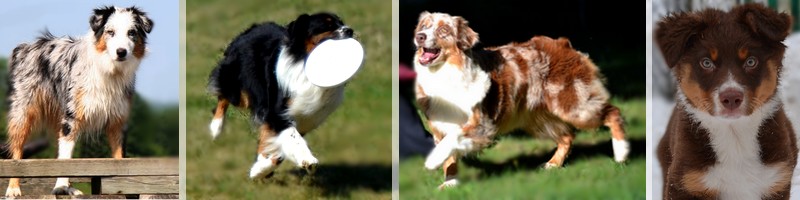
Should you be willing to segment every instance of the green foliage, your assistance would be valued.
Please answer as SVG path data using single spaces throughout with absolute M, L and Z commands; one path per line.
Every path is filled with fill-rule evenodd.
M 349 0 L 322 1 L 318 0 L 297 1 L 293 0 L 251 1 L 197 0 L 187 2 L 186 25 L 187 29 L 186 112 L 186 175 L 188 199 L 310 199 L 327 198 L 390 199 L 391 190 L 391 93 L 391 1 Z M 247 178 L 249 170 L 256 157 L 257 135 L 246 111 L 231 107 L 228 112 L 223 131 L 216 140 L 211 140 L 208 128 L 212 115 L 210 111 L 216 104 L 216 98 L 209 96 L 206 91 L 207 79 L 212 69 L 221 57 L 224 49 L 233 38 L 252 24 L 270 21 L 286 24 L 302 13 L 312 13 L 326 10 L 336 13 L 354 30 L 366 53 L 363 67 L 345 89 L 345 97 L 342 106 L 330 116 L 323 125 L 305 137 L 310 147 L 320 161 L 320 165 L 314 175 L 308 175 L 289 161 L 284 162 L 271 179 L 252 181 Z
M 624 164 L 614 163 L 609 131 L 605 129 L 594 131 L 582 131 L 578 133 L 571 152 L 563 168 L 550 170 L 545 170 L 540 168 L 553 154 L 555 143 L 549 140 L 531 138 L 526 136 L 511 136 L 502 138 L 495 146 L 482 152 L 475 157 L 461 159 L 459 170 L 460 186 L 443 191 L 437 191 L 437 187 L 443 180 L 442 170 L 427 171 L 423 168 L 424 157 L 414 157 L 400 163 L 400 198 L 405 199 L 644 199 L 646 182 L 645 142 L 646 134 L 646 108 L 644 99 L 631 99 L 624 101 L 613 100 L 613 104 L 619 106 L 626 121 L 626 129 L 632 150 L 628 162 Z

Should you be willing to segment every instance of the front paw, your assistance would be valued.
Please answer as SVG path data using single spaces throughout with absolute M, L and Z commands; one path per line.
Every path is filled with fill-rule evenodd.
M 457 179 L 451 179 L 446 181 L 445 181 L 440 185 L 438 187 L 439 190 L 444 190 L 448 188 L 452 188 L 458 185 L 458 183 Z
M 313 171 L 315 170 L 317 165 L 318 165 L 318 159 L 309 154 L 307 155 L 298 157 L 298 163 L 296 164 L 300 165 L 298 166 L 309 171 Z
M 83 193 L 79 190 L 75 188 L 67 186 L 60 186 L 53 188 L 52 193 L 52 194 L 57 195 L 83 195 Z
M 12 197 L 21 196 L 21 191 L 19 187 L 13 188 L 9 187 L 6 192 L 5 195 L 7 197 Z

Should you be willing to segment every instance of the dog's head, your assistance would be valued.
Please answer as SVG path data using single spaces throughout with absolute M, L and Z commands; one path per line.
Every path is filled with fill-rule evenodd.
M 759 4 L 747 4 L 734 8 L 729 12 L 712 9 L 689 13 L 680 13 L 669 16 L 659 22 L 655 37 L 679 85 L 679 96 L 686 105 L 714 116 L 732 119 L 750 115 L 770 101 L 776 93 L 785 47 L 782 42 L 790 31 L 791 17 L 784 13 L 778 13 Z
M 111 7 L 103 7 L 94 10 L 94 14 L 90 18 L 89 24 L 94 34 L 95 40 L 95 47 L 97 51 L 107 56 L 116 63 L 137 62 L 144 57 L 147 34 L 151 32 L 154 24 L 152 20 L 146 16 L 146 14 L 136 7 L 123 8 Z
M 448 15 L 443 13 L 430 13 L 426 11 L 420 14 L 418 25 L 415 30 L 415 36 L 414 43 L 416 46 L 415 62 L 422 66 L 434 66 L 447 61 L 450 56 L 471 49 L 478 41 L 478 34 L 469 27 L 467 21 L 461 17 Z
M 291 53 L 296 56 L 299 60 L 303 60 L 316 46 L 328 39 L 341 39 L 352 38 L 355 32 L 343 22 L 337 15 L 330 13 L 318 13 L 312 15 L 304 14 L 300 15 L 297 19 L 289 23 L 286 27 L 288 31 L 290 48 Z

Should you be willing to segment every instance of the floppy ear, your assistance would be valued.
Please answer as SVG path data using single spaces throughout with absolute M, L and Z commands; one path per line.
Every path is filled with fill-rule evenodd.
M 302 14 L 294 21 L 293 21 L 287 25 L 287 30 L 289 35 L 306 37 L 308 33 L 309 20 L 310 16 L 307 14 Z
M 738 7 L 731 11 L 732 13 L 736 13 L 737 19 L 738 22 L 746 26 L 756 35 L 772 41 L 779 42 L 783 41 L 787 37 L 791 30 L 792 17 L 785 13 L 779 13 L 760 4 L 748 4 Z
M 422 11 L 424 12 L 420 13 L 420 15 L 418 19 L 418 22 L 423 20 L 426 17 L 430 15 L 430 12 L 426 11 Z
M 457 44 L 459 48 L 463 50 L 467 50 L 473 47 L 478 41 L 478 34 L 471 29 L 468 25 L 468 23 L 465 19 L 455 16 L 457 17 L 453 17 L 454 22 L 455 21 L 457 29 L 457 35 L 458 39 Z
M 146 13 L 138 9 L 138 8 L 134 6 L 127 8 L 135 15 L 137 24 L 141 24 L 141 28 L 147 33 L 151 32 L 154 25 L 153 21 L 148 17 L 147 18 Z
M 95 9 L 94 8 L 94 13 L 90 18 L 89 24 L 92 31 L 96 33 L 104 26 L 107 21 L 109 16 L 115 12 L 116 8 L 115 8 L 111 6 L 107 6 Z
M 707 27 L 700 13 L 678 13 L 666 17 L 659 22 L 654 36 L 663 54 L 668 66 L 671 68 L 675 66 L 684 53 L 694 44 L 701 31 Z

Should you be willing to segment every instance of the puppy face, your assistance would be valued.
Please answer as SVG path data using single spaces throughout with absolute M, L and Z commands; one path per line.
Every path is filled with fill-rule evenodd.
M 94 15 L 90 17 L 90 25 L 95 37 L 95 46 L 97 51 L 104 54 L 117 63 L 121 63 L 140 60 L 144 56 L 145 50 L 145 40 L 148 33 L 150 33 L 153 27 L 153 21 L 146 16 L 146 14 L 135 7 L 124 8 L 108 7 L 104 7 L 94 10 Z
M 328 13 L 316 13 L 318 14 L 309 15 L 305 14 L 301 15 L 294 21 L 287 25 L 288 32 L 293 45 L 302 45 L 301 49 L 306 52 L 297 52 L 304 55 L 311 51 L 319 44 L 329 39 L 339 39 L 352 38 L 354 33 L 352 29 L 345 25 L 345 23 L 336 15 Z
M 432 66 L 441 64 L 449 59 L 450 57 L 472 48 L 478 42 L 478 34 L 469 27 L 467 21 L 460 17 L 441 13 L 429 13 L 428 11 L 421 13 L 418 24 L 415 30 L 415 38 L 414 43 L 417 49 L 415 56 L 415 62 L 422 66 Z M 459 57 L 453 59 L 463 59 Z
M 788 34 L 791 22 L 790 15 L 780 14 L 759 4 L 748 4 L 733 9 L 728 13 L 711 9 L 699 12 L 674 14 L 661 21 L 655 36 L 679 85 L 681 97 L 687 105 L 713 116 L 733 119 L 749 115 L 769 101 L 776 92 L 785 47 L 782 42 Z

